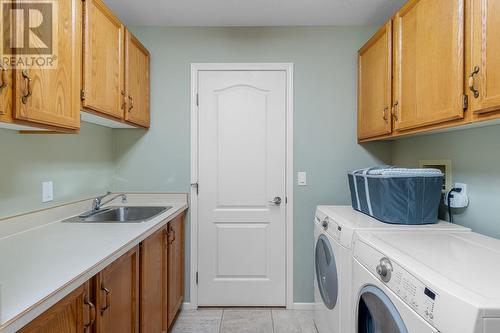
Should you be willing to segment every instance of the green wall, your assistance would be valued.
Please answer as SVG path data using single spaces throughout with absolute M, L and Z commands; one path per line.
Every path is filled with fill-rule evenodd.
M 313 217 L 316 204 L 349 204 L 346 173 L 348 169 L 390 161 L 390 144 L 382 143 L 360 146 L 356 144 L 356 78 L 357 50 L 373 32 L 374 28 L 350 27 L 239 28 L 179 28 L 137 27 L 132 29 L 151 52 L 151 97 L 152 127 L 148 133 L 123 131 L 115 133 L 114 150 L 116 161 L 114 186 L 116 190 L 188 191 L 190 180 L 190 64 L 200 62 L 294 62 L 294 171 L 308 171 L 308 187 L 294 187 L 295 204 L 294 209 L 294 297 L 296 302 L 313 302 Z
M 112 142 L 112 130 L 103 127 L 87 124 L 83 124 L 79 135 L 48 134 L 32 135 L 20 134 L 16 131 L 0 129 L 0 218 L 37 209 L 44 208 L 71 201 L 96 195 L 110 189 L 113 175 Z M 41 185 L 42 181 L 54 181 L 54 201 L 45 204 L 41 204 Z
M 488 126 L 490 127 L 477 128 L 446 133 L 423 136 L 394 141 L 393 146 L 393 162 L 398 165 L 413 167 L 418 166 L 419 160 L 440 159 L 448 159 L 452 161 L 452 182 L 467 183 L 470 201 L 469 208 L 453 210 L 456 223 L 470 227 L 474 231 L 494 237 L 500 238 L 500 178 L 499 174 L 500 168 L 500 126 Z
M 500 126 L 494 126 L 397 140 L 393 142 L 356 145 L 356 51 L 375 29 L 367 27 L 222 28 L 179 28 L 135 27 L 134 31 L 151 51 L 151 97 L 152 127 L 150 131 L 136 130 L 114 130 L 83 123 L 80 135 L 21 135 L 14 131 L 0 130 L 0 218 L 14 214 L 96 195 L 107 190 L 185 192 L 189 190 L 190 166 L 190 62 L 291 62 L 295 63 L 294 118 L 294 171 L 308 171 L 308 187 L 294 187 L 294 290 L 296 302 L 313 302 L 313 215 L 316 204 L 346 204 L 350 203 L 345 170 L 386 162 L 412 167 L 417 166 L 420 159 L 451 159 L 453 164 L 453 181 L 469 184 L 470 207 L 456 212 L 456 222 L 471 227 L 475 231 L 500 238 L 499 212 L 500 180 L 498 169 L 500 162 Z M 54 180 L 55 200 L 47 204 L 41 204 L 41 181 Z M 189 236 L 186 247 L 189 255 Z

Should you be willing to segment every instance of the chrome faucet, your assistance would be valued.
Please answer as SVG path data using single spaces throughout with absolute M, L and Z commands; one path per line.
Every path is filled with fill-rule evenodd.
M 102 206 L 114 200 L 119 197 L 121 197 L 121 201 L 122 203 L 126 203 L 127 202 L 127 198 L 126 194 L 118 194 L 115 196 L 109 199 L 104 202 L 102 202 L 103 199 L 108 196 L 112 193 L 108 191 L 106 194 L 96 197 L 92 202 L 92 206 L 91 210 L 79 215 L 80 218 L 86 218 L 91 216 L 95 214 L 99 211 L 100 211 Z
M 126 203 L 127 202 L 127 198 L 126 194 L 118 194 L 102 203 L 103 199 L 108 196 L 112 193 L 108 191 L 106 194 L 96 197 L 92 202 L 92 207 L 91 211 L 92 213 L 97 211 L 101 209 L 102 206 L 114 200 L 119 197 L 121 197 L 121 201 L 122 203 Z

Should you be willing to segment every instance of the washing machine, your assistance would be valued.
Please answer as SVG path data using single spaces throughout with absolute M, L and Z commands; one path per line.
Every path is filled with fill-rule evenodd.
M 314 309 L 315 323 L 319 333 L 343 333 L 350 332 L 352 328 L 352 293 L 351 285 L 352 273 L 352 245 L 354 236 L 357 231 L 364 230 L 392 231 L 403 230 L 413 231 L 428 230 L 439 232 L 470 232 L 470 229 L 442 221 L 436 224 L 412 226 L 386 224 L 357 211 L 350 206 L 318 206 L 316 210 L 314 233 L 315 244 Z
M 363 231 L 357 233 L 353 248 L 352 309 L 354 324 L 350 333 L 496 333 L 500 332 L 500 288 L 498 284 L 500 273 L 500 241 L 471 232 L 432 233 L 426 232 L 381 232 Z
M 314 236 L 316 241 L 315 250 L 315 318 L 315 323 L 319 332 L 341 333 L 341 319 L 339 289 L 340 284 L 342 283 L 340 273 L 343 266 L 340 260 L 345 260 L 346 256 L 340 254 L 343 250 L 339 243 L 339 237 L 338 228 L 326 217 L 321 218 L 316 217 L 316 221 L 314 231 Z

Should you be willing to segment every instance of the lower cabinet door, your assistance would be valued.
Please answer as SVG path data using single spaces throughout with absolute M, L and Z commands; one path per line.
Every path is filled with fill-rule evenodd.
M 171 326 L 183 302 L 184 294 L 184 222 L 185 214 L 182 214 L 169 223 L 168 252 L 168 327 Z
M 140 250 L 140 300 L 141 304 L 140 309 L 140 319 L 141 333 L 153 333 L 166 332 L 167 328 L 167 322 L 166 299 L 164 296 L 167 289 L 165 272 L 167 265 L 166 261 L 167 257 L 165 251 L 166 237 L 166 229 L 162 229 L 153 234 L 141 243 Z
M 89 283 L 87 282 L 60 301 L 19 331 L 19 333 L 88 333 L 92 332 L 92 326 L 95 320 L 96 313 L 94 304 L 89 299 Z
M 128 252 L 107 267 L 97 275 L 95 286 L 98 316 L 97 321 L 97 333 L 135 333 L 139 331 L 139 245 Z

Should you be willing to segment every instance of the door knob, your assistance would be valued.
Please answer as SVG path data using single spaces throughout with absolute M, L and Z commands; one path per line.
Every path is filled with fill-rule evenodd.
M 279 205 L 283 202 L 282 201 L 281 197 L 277 196 L 272 200 L 268 202 L 271 203 L 275 205 Z

